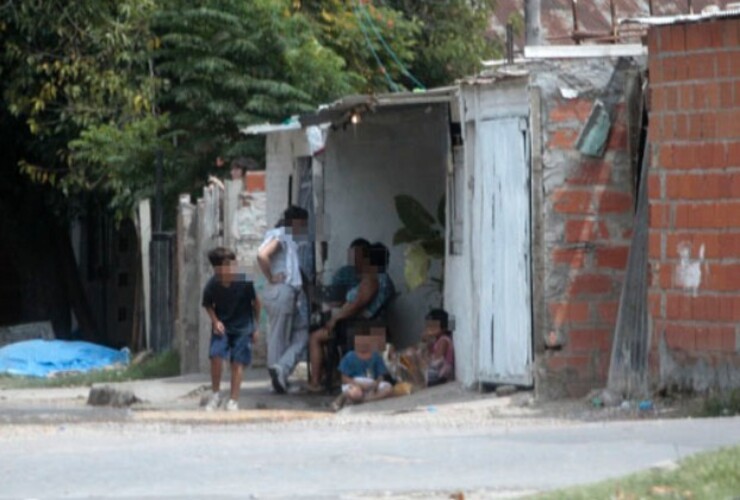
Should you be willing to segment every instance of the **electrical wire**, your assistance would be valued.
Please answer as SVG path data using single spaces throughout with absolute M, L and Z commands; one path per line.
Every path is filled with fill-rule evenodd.
M 426 88 L 406 67 L 386 41 L 385 39 L 367 10 L 364 6 L 359 3 L 359 0 L 355 0 L 355 9 L 356 11 L 360 10 L 367 20 L 369 25 L 382 45 L 393 60 L 399 67 L 401 73 L 408 77 L 417 87 L 426 90 Z M 359 18 L 358 21 L 362 22 Z
M 385 67 L 375 49 L 370 38 L 366 28 L 362 22 L 359 12 L 359 5 L 357 0 L 355 0 L 355 16 L 358 20 L 358 24 L 363 34 L 367 44 L 382 73 L 385 77 L 391 91 L 395 93 L 399 91 L 398 85 L 395 83 L 386 70 Z

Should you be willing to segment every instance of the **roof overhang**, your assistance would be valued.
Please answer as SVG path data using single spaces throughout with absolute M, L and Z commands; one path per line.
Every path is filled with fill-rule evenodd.
M 330 104 L 320 106 L 316 111 L 299 115 L 282 124 L 267 124 L 253 125 L 240 130 L 243 134 L 256 135 L 296 130 L 311 126 L 332 125 L 346 123 L 354 113 L 360 113 L 373 112 L 380 108 L 449 103 L 457 96 L 458 86 L 451 86 L 432 89 L 420 92 L 405 92 L 371 95 L 353 95 L 344 97 Z
M 647 48 L 641 44 L 628 44 L 598 45 L 594 44 L 592 45 L 575 45 L 525 46 L 524 51 L 525 59 L 560 59 L 583 58 L 618 57 L 637 57 L 647 55 Z

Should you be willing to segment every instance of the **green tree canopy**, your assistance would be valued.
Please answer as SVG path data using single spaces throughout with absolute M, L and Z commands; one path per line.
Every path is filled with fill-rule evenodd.
M 343 72 L 343 59 L 320 44 L 308 19 L 290 12 L 288 2 L 269 0 L 228 0 L 212 1 L 171 0 L 162 3 L 163 8 L 153 19 L 153 29 L 157 36 L 156 71 L 166 84 L 158 102 L 170 118 L 170 133 L 178 145 L 174 152 L 177 163 L 200 178 L 218 156 L 230 158 L 246 155 L 260 155 L 261 142 L 240 135 L 239 129 L 250 124 L 280 120 L 295 113 L 312 109 L 317 101 L 352 91 L 351 77 Z
M 306 14 L 318 28 L 318 35 L 321 42 L 333 52 L 341 56 L 345 63 L 345 69 L 356 92 L 392 92 L 421 86 L 408 71 L 408 67 L 416 56 L 417 39 L 421 33 L 420 22 L 407 18 L 403 12 L 393 9 L 381 3 L 375 3 L 364 0 L 302 0 L 293 2 L 295 12 Z
M 492 46 L 484 36 L 492 3 L 488 1 L 455 0 L 418 2 L 401 0 L 141 0 L 13 0 L 0 4 L 0 30 L 6 46 L 0 57 L 0 88 L 8 110 L 28 129 L 21 135 L 27 144 L 18 165 L 35 180 L 59 187 L 66 193 L 94 191 L 108 194 L 111 206 L 124 215 L 141 197 L 152 195 L 155 151 L 163 151 L 167 192 L 190 191 L 204 182 L 217 157 L 261 156 L 262 142 L 242 136 L 238 128 L 264 121 L 276 121 L 349 93 L 384 92 L 447 84 L 477 70 L 481 58 L 491 56 Z
M 149 143 L 156 140 L 162 122 L 151 115 L 157 81 L 151 74 L 148 55 L 150 51 L 149 20 L 156 6 L 153 0 L 82 0 L 74 2 L 25 0 L 5 3 L 0 10 L 0 25 L 6 48 L 0 57 L 1 91 L 9 111 L 28 127 L 29 134 L 18 133 L 25 146 L 18 165 L 4 165 L 3 168 L 20 168 L 34 180 L 61 188 L 67 194 L 94 190 L 111 194 L 112 206 L 127 207 L 146 183 L 146 176 L 142 176 L 141 139 Z M 95 155 L 74 153 L 89 139 L 101 148 Z
M 428 87 L 450 85 L 458 78 L 475 74 L 481 69 L 481 60 L 492 58 L 499 55 L 499 46 L 486 36 L 496 0 L 380 0 L 380 3 L 403 13 L 405 17 L 419 24 L 421 28 L 417 41 L 416 50 L 417 55 L 410 66 L 410 71 Z

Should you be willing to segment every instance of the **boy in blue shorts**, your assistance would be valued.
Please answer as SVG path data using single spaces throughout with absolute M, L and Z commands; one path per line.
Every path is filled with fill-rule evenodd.
M 386 378 L 388 371 L 384 362 L 377 350 L 377 342 L 371 335 L 357 335 L 354 339 L 355 349 L 345 354 L 340 363 L 339 369 L 342 381 L 342 393 L 331 405 L 332 410 L 337 411 L 346 403 L 357 404 L 382 399 L 392 395 L 393 388 Z
M 215 274 L 204 287 L 202 304 L 210 318 L 212 323 L 212 332 L 209 353 L 211 368 L 212 393 L 205 407 L 207 411 L 214 411 L 221 404 L 220 385 L 224 359 L 231 362 L 231 376 L 230 397 L 226 404 L 226 411 L 238 411 L 238 401 L 243 368 L 251 364 L 252 350 L 252 342 L 258 338 L 259 333 L 256 327 L 260 312 L 260 305 L 255 292 L 253 283 L 247 279 L 245 275 L 236 272 L 236 255 L 230 250 L 219 246 L 208 253 L 208 259 L 214 269 Z

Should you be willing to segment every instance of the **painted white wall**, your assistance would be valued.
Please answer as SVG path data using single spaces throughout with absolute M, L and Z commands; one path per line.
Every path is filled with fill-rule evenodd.
M 479 359 L 480 337 L 483 332 L 479 323 L 481 300 L 481 260 L 490 257 L 483 252 L 483 240 L 492 238 L 492 227 L 483 227 L 481 215 L 483 204 L 481 188 L 482 169 L 481 148 L 477 124 L 486 119 L 509 116 L 529 116 L 529 104 L 526 79 L 519 81 L 482 85 L 466 85 L 461 88 L 462 127 L 465 151 L 465 163 L 464 168 L 466 180 L 465 199 L 465 218 L 463 222 L 463 247 L 461 255 L 447 255 L 445 275 L 445 307 L 455 318 L 456 326 L 453 338 L 456 352 L 456 377 L 465 387 L 473 388 L 479 381 Z
M 288 204 L 288 192 L 289 178 L 294 172 L 294 159 L 301 156 L 306 156 L 310 154 L 305 132 L 300 130 L 266 134 L 266 180 L 267 206 L 266 219 L 267 227 L 273 227 Z M 294 202 L 297 182 L 294 176 Z
M 401 346 L 416 342 L 423 328 L 423 317 L 430 307 L 438 305 L 439 297 L 427 288 L 421 288 L 409 293 L 403 277 L 404 246 L 393 247 L 392 236 L 401 225 L 395 210 L 394 195 L 405 194 L 415 196 L 433 215 L 444 191 L 449 142 L 447 107 L 442 105 L 415 106 L 407 106 L 365 114 L 359 124 L 330 132 L 327 142 L 324 170 L 324 187 L 328 256 L 325 280 L 337 269 L 346 263 L 347 247 L 354 238 L 363 237 L 371 241 L 381 241 L 391 250 L 390 273 L 401 295 L 395 302 L 391 312 L 391 326 L 393 339 Z

